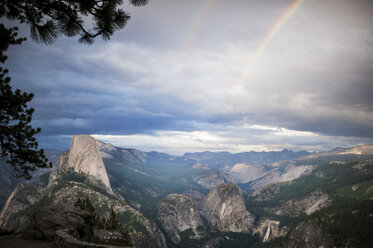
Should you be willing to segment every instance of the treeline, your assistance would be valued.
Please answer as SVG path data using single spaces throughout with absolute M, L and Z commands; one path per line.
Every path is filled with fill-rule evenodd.
M 308 220 L 315 221 L 323 230 L 326 233 L 333 238 L 335 247 L 357 247 L 361 248 L 366 247 L 372 247 L 373 243 L 373 200 L 364 200 L 362 201 L 352 201 L 335 204 L 320 210 L 307 217 Z
M 82 210 L 90 212 L 94 214 L 95 218 L 95 226 L 97 229 L 114 230 L 118 230 L 125 231 L 120 223 L 114 210 L 111 208 L 110 216 L 107 218 L 96 213 L 93 205 L 88 196 L 86 195 L 84 199 L 78 198 L 74 205 L 76 208 L 80 208 Z

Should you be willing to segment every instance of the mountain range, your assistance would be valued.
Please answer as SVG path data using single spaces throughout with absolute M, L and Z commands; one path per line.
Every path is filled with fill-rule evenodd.
M 187 153 L 182 156 L 174 156 L 157 152 L 143 152 L 135 149 L 121 148 L 94 139 L 86 135 L 78 135 L 73 137 L 72 145 L 69 151 L 63 153 L 54 151 L 46 154 L 52 159 L 60 158 L 53 169 L 35 175 L 32 182 L 1 180 L 1 199 L 7 199 L 0 214 L 0 227 L 4 229 L 30 233 L 35 233 L 35 225 L 31 225 L 35 212 L 42 215 L 44 210 L 40 212 L 36 211 L 61 204 L 74 209 L 77 199 L 88 197 L 95 208 L 95 214 L 109 218 L 111 210 L 115 211 L 120 223 L 127 232 L 135 247 L 333 247 L 334 245 L 348 247 L 370 247 L 373 243 L 368 233 L 372 229 L 373 171 L 373 144 L 348 148 L 338 148 L 323 153 L 293 152 L 286 149 L 278 152 L 250 152 L 233 154 L 226 152 L 217 152 Z M 338 230 L 342 229 L 344 219 L 349 223 L 364 220 L 360 234 L 353 232 L 342 235 Z M 63 234 L 56 229 L 52 236 L 56 239 L 65 242 L 83 238 L 76 230 Z M 91 234 L 92 240 L 97 240 L 102 230 L 95 226 Z M 9 178 L 10 170 L 4 170 L 2 164 L 0 177 Z M 357 214 L 350 216 L 355 210 Z

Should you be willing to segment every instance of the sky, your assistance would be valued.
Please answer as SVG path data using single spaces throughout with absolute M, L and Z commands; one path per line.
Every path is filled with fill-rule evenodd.
M 132 16 L 127 26 L 114 34 L 110 41 L 97 40 L 90 46 L 78 43 L 77 38 L 60 37 L 53 45 L 38 44 L 29 39 L 21 45 L 11 47 L 7 53 L 9 58 L 5 66 L 9 69 L 13 87 L 36 94 L 30 106 L 35 108 L 33 125 L 43 128 L 38 137 L 40 147 L 64 150 L 70 147 L 72 134 L 86 134 L 121 147 L 129 147 L 147 151 L 153 150 L 178 155 L 188 152 L 209 151 L 225 151 L 236 152 L 281 150 L 285 148 L 294 150 L 323 151 L 339 146 L 346 147 L 373 142 L 373 2 L 369 0 L 224 0 L 150 0 L 146 7 L 133 7 L 126 2 L 122 8 Z M 29 30 L 27 26 L 21 26 L 21 34 L 28 36 Z

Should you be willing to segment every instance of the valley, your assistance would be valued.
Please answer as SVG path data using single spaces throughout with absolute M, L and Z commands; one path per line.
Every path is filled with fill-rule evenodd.
M 15 181 L 2 181 L 3 198 L 7 197 L 0 214 L 0 225 L 2 230 L 25 233 L 30 227 L 35 212 L 42 214 L 51 206 L 62 204 L 72 211 L 78 198 L 89 197 L 97 215 L 109 218 L 111 209 L 115 211 L 120 223 L 128 234 L 134 247 L 334 247 L 370 247 L 373 242 L 369 234 L 373 223 L 373 145 L 368 145 L 345 149 L 339 148 L 328 152 L 318 153 L 296 152 L 285 150 L 278 152 L 253 152 L 234 154 L 223 152 L 187 153 L 180 157 L 157 152 L 143 152 L 135 149 L 121 148 L 94 139 L 86 135 L 75 135 L 69 152 L 51 152 L 52 158 L 61 157 L 53 168 L 43 173 L 37 173 L 31 182 Z M 100 229 L 90 226 L 89 240 L 97 239 Z M 72 231 L 64 235 L 78 239 L 82 237 Z M 62 235 L 58 229 L 49 235 L 56 239 Z M 2 171 L 3 178 L 9 178 L 10 171 Z M 350 231 L 360 222 L 359 232 Z M 350 223 L 348 229 L 344 223 Z

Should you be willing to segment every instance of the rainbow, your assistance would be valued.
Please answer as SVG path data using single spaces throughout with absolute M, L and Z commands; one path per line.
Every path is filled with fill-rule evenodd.
M 184 39 L 184 42 L 182 42 L 182 47 L 184 48 L 189 47 L 192 43 L 194 39 L 201 29 L 203 24 L 214 4 L 215 0 L 206 0 L 203 5 L 198 12 L 191 25 Z
M 293 14 L 302 4 L 305 0 L 296 0 L 291 3 L 291 4 L 282 14 L 279 19 L 276 20 L 276 21 L 267 32 L 258 45 L 254 51 L 253 55 L 250 58 L 248 62 L 245 66 L 238 82 L 241 84 L 245 83 L 247 77 L 251 69 L 252 65 L 257 59 L 265 49 L 270 42 L 289 19 Z

